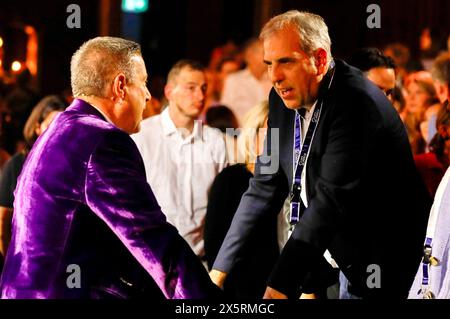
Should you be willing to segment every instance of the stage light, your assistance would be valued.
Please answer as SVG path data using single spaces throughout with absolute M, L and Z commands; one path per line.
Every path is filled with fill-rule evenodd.
M 22 65 L 19 61 L 14 61 L 11 66 L 11 70 L 14 72 L 18 72 L 21 69 Z
M 149 6 L 148 0 L 122 0 L 122 10 L 123 12 L 132 13 L 142 13 L 147 11 L 148 9 L 148 4 Z

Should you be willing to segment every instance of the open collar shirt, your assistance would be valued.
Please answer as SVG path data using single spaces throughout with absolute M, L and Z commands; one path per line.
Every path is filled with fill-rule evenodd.
M 173 224 L 198 256 L 202 257 L 204 253 L 203 236 L 203 229 L 207 205 L 208 192 L 213 181 L 217 174 L 227 165 L 226 150 L 224 139 L 220 131 L 202 124 L 201 121 L 196 121 L 192 133 L 184 137 L 181 129 L 177 129 L 170 117 L 168 106 L 161 114 L 147 119 L 142 122 L 140 132 L 132 136 L 144 160 L 147 180 L 153 190 L 157 200 L 169 222 Z

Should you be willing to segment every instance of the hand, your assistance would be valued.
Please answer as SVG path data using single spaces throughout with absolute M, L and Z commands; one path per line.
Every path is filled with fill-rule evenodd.
M 288 299 L 286 295 L 268 286 L 264 294 L 263 299 Z
M 0 207 L 0 253 L 5 259 L 6 255 L 6 252 L 10 242 L 11 236 L 11 223 L 13 212 L 13 210 L 9 208 L 4 207 Z
M 211 277 L 212 282 L 220 288 L 223 289 L 223 285 L 227 275 L 227 273 L 214 269 L 212 269 L 209 273 L 210 279 Z
M 300 297 L 300 299 L 318 299 L 318 296 L 314 293 L 309 294 L 303 293 L 302 293 Z

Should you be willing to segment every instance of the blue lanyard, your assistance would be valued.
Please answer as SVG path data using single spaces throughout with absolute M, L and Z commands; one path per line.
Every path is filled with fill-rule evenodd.
M 434 296 L 432 292 L 428 289 L 429 285 L 429 275 L 430 265 L 432 262 L 432 250 L 431 246 L 432 242 L 432 238 L 428 237 L 426 237 L 424 248 L 424 255 L 422 261 L 422 279 L 421 290 L 423 294 L 423 298 L 426 299 L 434 299 Z
M 314 111 L 302 146 L 300 114 L 296 110 L 295 122 L 295 126 L 293 151 L 293 169 L 295 169 L 294 173 L 292 186 L 290 194 L 290 224 L 293 226 L 298 222 L 303 212 L 304 208 L 301 198 L 301 177 L 306 161 L 308 154 L 320 117 L 323 104 L 323 95 L 321 94 L 322 98 L 318 100 Z M 330 87 L 334 76 L 335 69 L 335 65 L 334 61 L 331 61 L 330 68 L 332 70 L 327 87 L 327 91 Z
M 306 161 L 307 156 L 319 121 L 323 102 L 322 100 L 314 110 L 304 141 L 302 146 L 301 139 L 302 139 L 301 132 L 300 114 L 296 110 L 295 122 L 294 145 L 293 167 L 295 167 L 294 177 L 290 194 L 291 208 L 290 223 L 294 224 L 298 222 L 301 216 L 301 200 L 300 196 L 301 192 L 301 177 Z
M 294 141 L 293 163 L 293 167 L 296 167 L 296 165 L 300 156 L 301 150 L 301 142 L 302 138 L 301 125 L 301 120 L 300 118 L 302 115 L 300 115 L 300 111 L 296 110 L 295 117 Z M 306 112 L 302 114 L 304 118 Z M 295 178 L 295 171 L 294 173 L 294 180 Z M 307 110 L 303 109 L 301 110 L 305 111 Z

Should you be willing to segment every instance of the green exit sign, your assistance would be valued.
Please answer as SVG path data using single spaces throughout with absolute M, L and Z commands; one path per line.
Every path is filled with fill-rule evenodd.
M 122 0 L 122 11 L 132 13 L 142 13 L 147 11 L 148 9 L 148 0 Z

